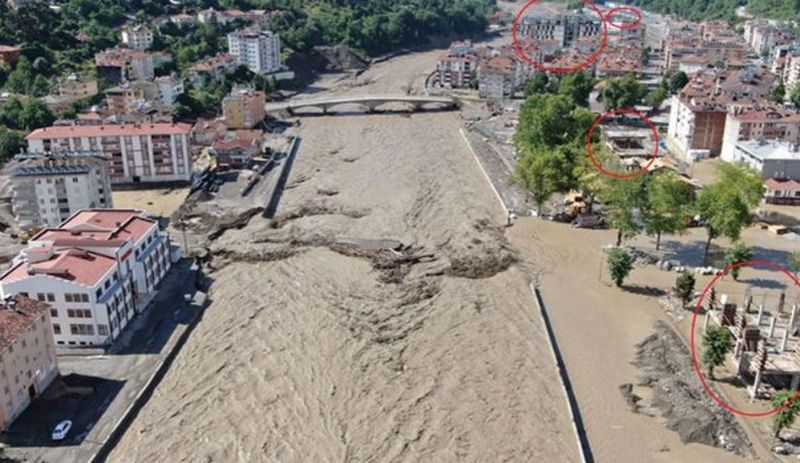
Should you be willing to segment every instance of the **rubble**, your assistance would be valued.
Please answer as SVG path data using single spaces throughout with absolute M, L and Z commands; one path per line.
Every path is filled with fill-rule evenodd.
M 718 405 L 704 390 L 693 370 L 689 352 L 683 342 L 666 323 L 659 321 L 655 323 L 655 333 L 638 345 L 634 363 L 640 370 L 639 385 L 653 389 L 652 405 L 659 410 L 666 421 L 667 428 L 679 434 L 683 443 L 698 443 L 711 446 L 720 447 L 739 455 L 752 455 L 752 444 L 731 413 Z

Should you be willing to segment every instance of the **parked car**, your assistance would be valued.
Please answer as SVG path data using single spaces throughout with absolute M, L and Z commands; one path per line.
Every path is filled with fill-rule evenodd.
M 70 430 L 72 426 L 72 422 L 69 420 L 64 420 L 57 424 L 53 430 L 51 437 L 53 441 L 59 441 L 64 439 Z

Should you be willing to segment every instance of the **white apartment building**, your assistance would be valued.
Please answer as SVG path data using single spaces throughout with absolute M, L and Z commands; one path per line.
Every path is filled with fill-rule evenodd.
M 4 298 L 0 303 L 0 430 L 7 430 L 10 424 L 25 410 L 32 400 L 44 391 L 58 375 L 58 371 L 55 345 L 51 330 L 50 309 L 46 304 L 28 299 L 20 296 Z
M 786 91 L 786 98 L 788 99 L 797 87 L 798 83 L 800 83 L 800 53 L 793 51 L 788 53 L 785 58 L 784 63 L 782 78 Z
M 795 143 L 790 143 L 778 140 L 748 140 L 737 143 L 731 155 L 721 159 L 728 162 L 743 162 L 759 172 L 763 179 L 788 180 L 800 181 L 800 147 Z
M 77 153 L 73 152 L 59 153 L 47 153 L 21 154 L 14 157 L 18 165 L 11 171 L 12 181 L 12 209 L 19 226 L 26 229 L 35 226 L 56 226 L 81 209 L 94 208 L 112 208 L 111 186 L 109 172 L 109 161 L 98 153 L 86 152 Z
M 56 344 L 70 346 L 107 345 L 114 341 L 137 313 L 138 307 L 143 307 L 170 267 L 168 235 L 160 230 L 157 222 L 147 217 L 140 211 L 116 209 L 82 210 L 57 227 L 43 230 L 29 241 L 28 247 L 15 258 L 13 267 L 0 276 L 0 295 L 5 296 L 17 294 L 48 303 L 51 308 L 52 330 Z
M 146 50 L 151 47 L 154 39 L 153 33 L 150 29 L 143 25 L 136 25 L 123 28 L 121 32 L 121 37 L 122 43 L 131 48 L 141 50 Z
M 737 110 L 729 111 L 726 118 L 721 155 L 722 160 L 729 160 L 733 158 L 737 143 L 749 140 L 780 140 L 792 143 L 800 143 L 800 115 L 780 108 L 767 108 L 741 111 Z
M 248 28 L 228 34 L 229 53 L 236 56 L 238 64 L 245 66 L 251 71 L 257 74 L 266 74 L 278 72 L 282 69 L 280 50 L 280 39 L 278 34 L 270 31 L 261 30 L 257 28 Z
M 59 151 L 80 151 L 87 150 L 99 152 L 111 161 L 111 170 L 110 175 L 112 184 L 189 181 L 192 173 L 192 161 L 189 136 L 192 128 L 190 124 L 180 123 L 144 123 L 142 124 L 115 124 L 93 125 L 55 126 L 35 130 L 26 137 L 29 152 L 36 153 Z

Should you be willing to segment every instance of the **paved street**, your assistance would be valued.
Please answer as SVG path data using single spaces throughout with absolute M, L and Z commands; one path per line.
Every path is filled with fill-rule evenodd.
M 113 346 L 98 355 L 89 350 L 84 351 L 85 355 L 59 355 L 59 366 L 62 376 L 15 421 L 8 433 L 9 448 L 7 455 L 28 461 L 68 463 L 89 461 L 100 449 L 127 410 L 133 403 L 167 355 L 175 348 L 177 340 L 202 310 L 202 304 L 184 302 L 184 293 L 194 293 L 196 274 L 187 260 L 174 265 L 161 285 L 159 291 L 144 313 L 140 315 Z M 50 433 L 54 425 L 65 419 L 73 420 L 73 427 L 65 441 L 55 443 L 50 440 Z M 204 294 L 196 293 L 195 301 L 202 302 Z

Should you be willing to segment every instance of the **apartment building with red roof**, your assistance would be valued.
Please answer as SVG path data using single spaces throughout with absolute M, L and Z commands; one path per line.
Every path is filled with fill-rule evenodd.
M 27 407 L 33 399 L 41 394 L 59 374 L 57 363 L 55 343 L 51 332 L 50 309 L 47 304 L 35 301 L 20 295 L 0 299 L 0 430 L 6 430 L 9 426 Z
M 35 130 L 26 137 L 29 152 L 38 153 L 57 151 L 88 151 L 98 152 L 111 160 L 111 184 L 162 182 L 182 182 L 189 181 L 191 177 L 191 159 L 190 136 L 193 126 L 183 123 L 136 123 L 128 124 L 73 125 L 47 127 Z
M 155 293 L 157 286 L 171 266 L 169 236 L 160 229 L 156 221 L 145 216 L 141 211 L 120 209 L 89 209 L 78 212 L 55 228 L 46 228 L 29 240 L 28 245 L 15 259 L 13 267 L 0 276 L 0 295 L 4 296 L 19 294 L 51 305 L 52 331 L 57 344 L 69 346 L 107 345 L 117 338 L 137 312 L 139 307 Z
M 792 143 L 800 143 L 800 115 L 776 105 L 777 106 L 759 107 L 748 109 L 734 109 L 729 111 L 726 118 L 721 156 L 723 160 L 732 158 L 737 142 L 751 140 L 780 140 Z

